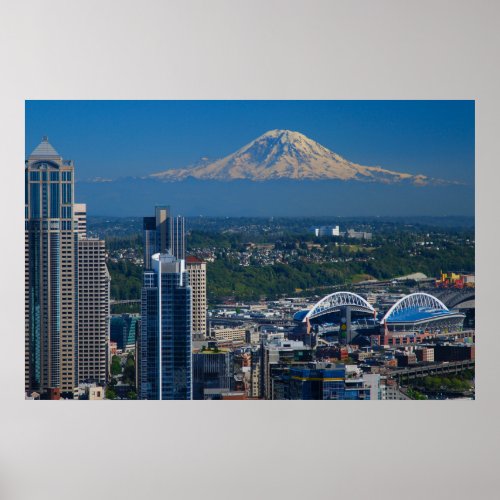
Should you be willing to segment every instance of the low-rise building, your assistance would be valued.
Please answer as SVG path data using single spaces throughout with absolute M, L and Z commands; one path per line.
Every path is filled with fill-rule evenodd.
M 245 327 L 226 328 L 222 327 L 216 327 L 211 329 L 211 337 L 218 341 L 245 342 L 246 340 L 246 336 L 247 328 Z
M 419 362 L 433 362 L 434 360 L 434 349 L 429 347 L 423 347 L 421 348 L 415 349 L 415 351 L 416 357 Z
M 434 348 L 434 357 L 436 361 L 456 361 L 475 360 L 475 345 L 459 344 L 450 344 L 448 345 L 436 345 Z

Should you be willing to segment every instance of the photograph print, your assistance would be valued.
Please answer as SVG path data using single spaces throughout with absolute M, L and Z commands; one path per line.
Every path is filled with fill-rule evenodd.
M 243 101 L 26 101 L 25 182 L 25 400 L 475 400 L 475 101 Z

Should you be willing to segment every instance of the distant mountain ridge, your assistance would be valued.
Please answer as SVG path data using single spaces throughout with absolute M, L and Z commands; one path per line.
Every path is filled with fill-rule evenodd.
M 187 168 L 171 169 L 152 174 L 147 177 L 167 182 L 173 182 L 188 179 L 228 181 L 237 180 L 247 180 L 260 182 L 283 179 L 302 180 L 330 180 L 372 182 L 390 184 L 403 182 L 418 186 L 433 185 L 462 184 L 458 182 L 436 179 L 420 174 L 413 174 L 394 171 L 375 166 L 364 166 L 349 161 L 301 133 L 288 130 L 271 130 L 226 157 L 212 161 L 207 158 L 203 158 Z

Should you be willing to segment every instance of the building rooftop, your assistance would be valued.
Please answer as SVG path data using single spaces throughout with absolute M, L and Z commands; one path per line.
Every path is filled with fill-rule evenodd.
M 186 263 L 202 263 L 205 261 L 195 256 L 192 256 L 190 255 L 186 257 Z
M 59 158 L 61 157 L 54 148 L 48 141 L 48 136 L 43 136 L 42 140 L 38 146 L 31 152 L 30 158 L 34 157 L 41 158 Z

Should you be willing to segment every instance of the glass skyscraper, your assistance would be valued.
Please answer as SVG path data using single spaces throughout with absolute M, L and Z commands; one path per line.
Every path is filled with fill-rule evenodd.
M 25 162 L 25 374 L 25 387 L 27 391 L 33 390 L 43 392 L 53 389 L 72 393 L 78 382 L 77 378 L 77 310 L 78 290 L 76 257 L 78 240 L 73 220 L 74 174 L 73 162 L 62 158 L 44 137 Z
M 169 206 L 156 206 L 154 217 L 143 217 L 144 243 L 144 269 L 151 269 L 151 257 L 157 253 L 169 253 L 179 259 L 185 259 L 185 221 L 183 217 L 179 216 L 173 217 Z
M 191 351 L 192 347 L 191 290 L 188 284 L 188 278 L 185 268 L 185 261 L 170 254 L 155 253 L 151 258 L 151 265 L 144 273 L 144 280 L 141 297 L 141 327 L 138 345 L 138 371 L 139 399 L 171 399 L 192 399 L 192 364 Z
M 25 162 L 25 390 L 57 399 L 60 395 L 72 398 L 80 381 L 106 384 L 108 377 L 109 308 L 110 277 L 106 265 L 105 242 L 96 238 L 86 238 L 86 205 L 74 203 L 74 166 L 72 161 L 64 160 L 44 137 Z

